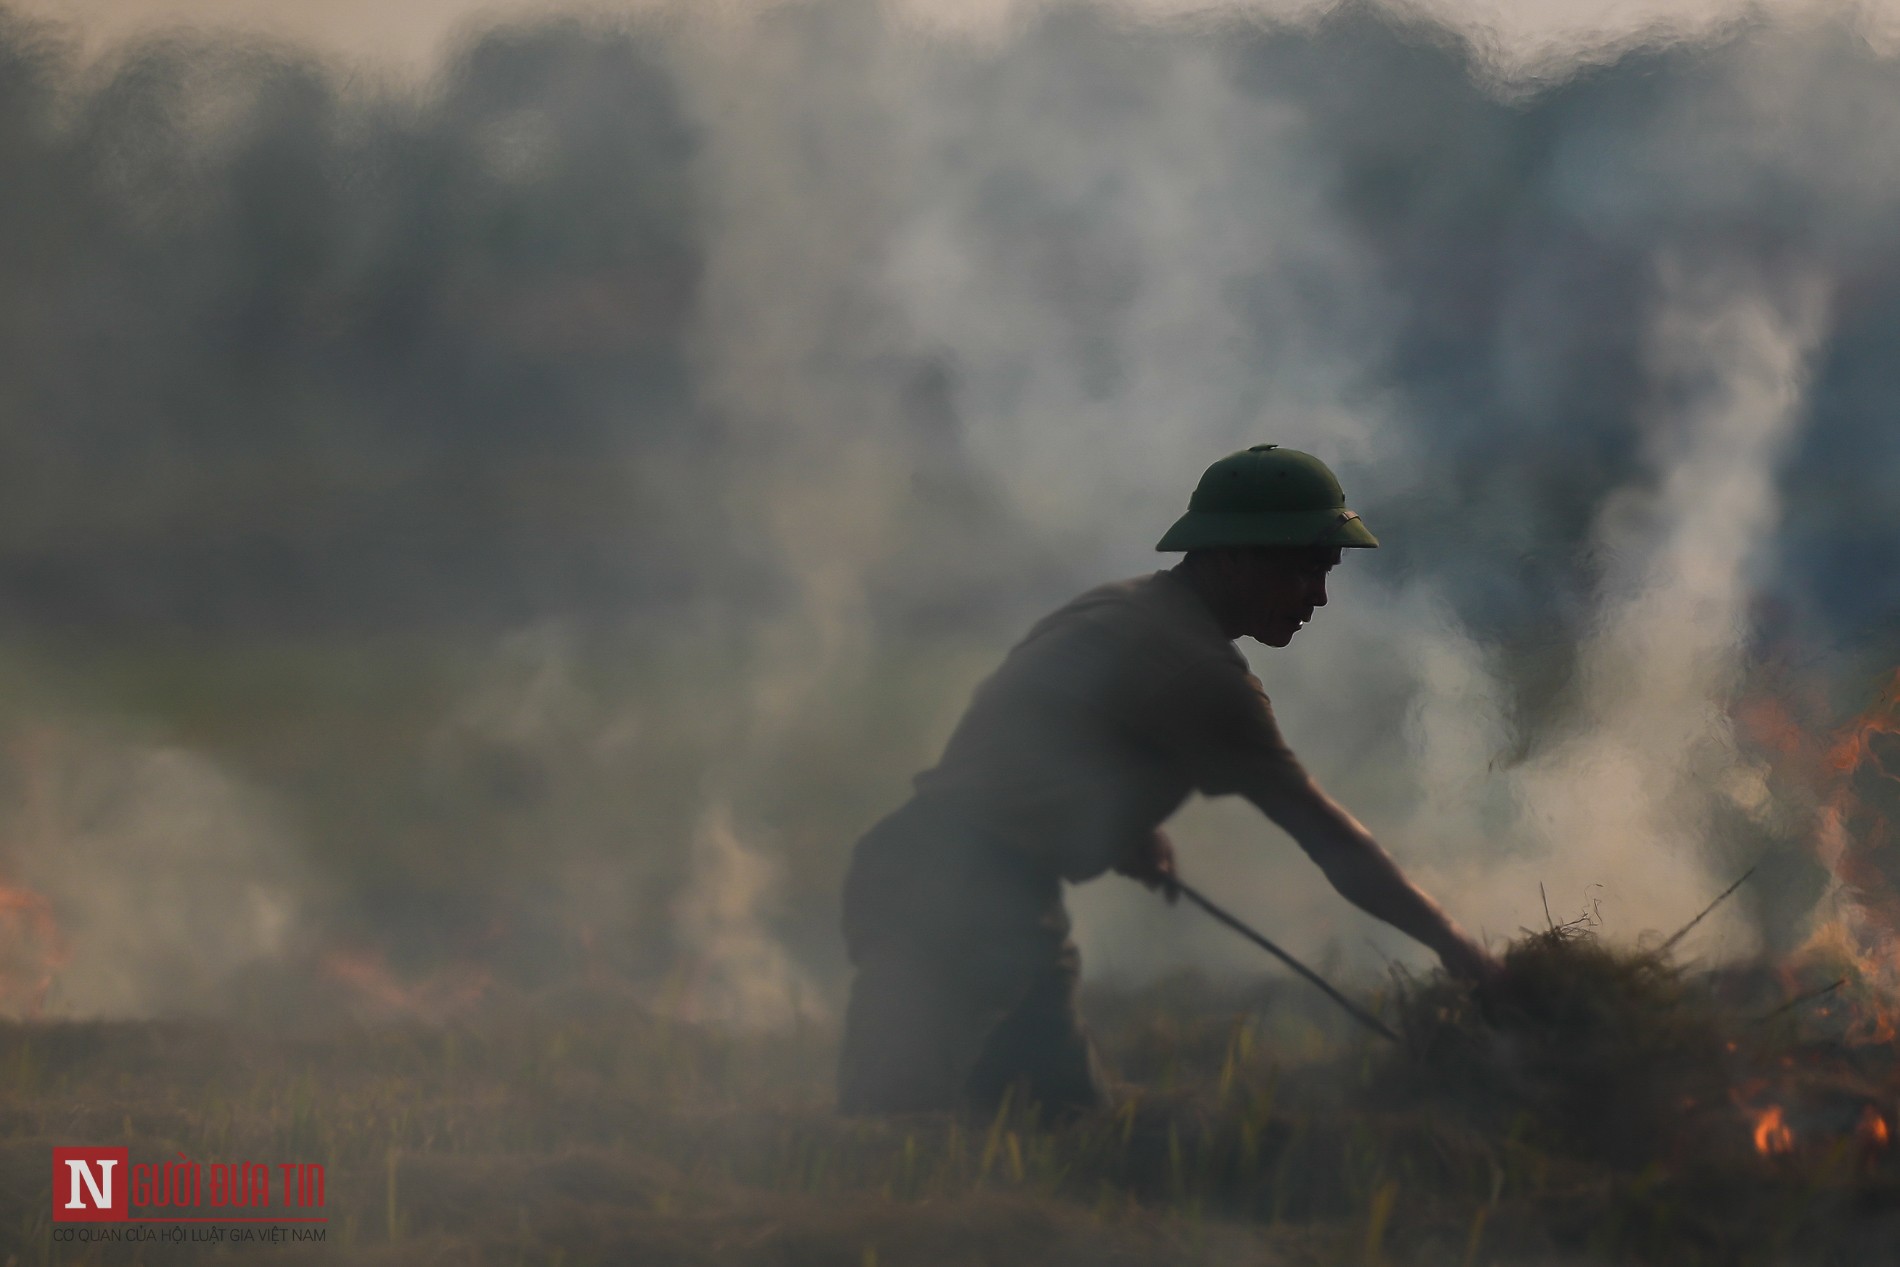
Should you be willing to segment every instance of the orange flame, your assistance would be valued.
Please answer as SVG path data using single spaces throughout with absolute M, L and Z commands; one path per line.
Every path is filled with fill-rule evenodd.
M 1754 1147 L 1761 1156 L 1774 1156 L 1786 1154 L 1792 1151 L 1794 1144 L 1793 1132 L 1784 1120 L 1783 1109 L 1778 1105 L 1771 1105 L 1758 1113 L 1753 1133 Z
M 0 1005 L 18 1005 L 30 1016 L 39 1016 L 56 976 L 70 959 L 70 952 L 53 913 L 51 904 L 43 895 L 25 888 L 0 885 Z
M 1773 697 L 1755 697 L 1738 704 L 1734 717 L 1738 729 L 1770 757 L 1778 774 L 1805 788 L 1815 807 L 1811 842 L 1815 855 L 1835 880 L 1838 905 L 1833 916 L 1818 926 L 1795 955 L 1797 961 L 1840 968 L 1856 988 L 1848 993 L 1846 1039 L 1856 1043 L 1892 1043 L 1900 1038 L 1900 877 L 1887 847 L 1893 834 L 1889 823 L 1862 794 L 1869 778 L 1896 779 L 1900 773 L 1884 765 L 1878 739 L 1900 736 L 1900 669 L 1890 673 L 1869 708 L 1825 738 L 1812 738 L 1787 703 Z M 1788 974 L 1791 988 L 1799 974 Z
M 340 950 L 325 955 L 322 964 L 323 975 L 349 988 L 369 1011 L 387 1017 L 403 1017 L 438 1022 L 467 1010 L 482 999 L 493 983 L 491 974 L 480 966 L 461 965 L 438 972 L 414 982 L 404 982 L 391 972 L 380 952 Z
M 47 897 L 28 888 L 0 883 L 0 1009 L 18 1009 L 31 1018 L 40 1015 L 55 978 L 70 960 L 70 949 Z M 42 729 L 9 735 L 6 748 L 19 766 L 22 778 L 21 805 L 30 852 L 51 853 L 60 843 L 48 752 L 58 737 L 53 731 Z

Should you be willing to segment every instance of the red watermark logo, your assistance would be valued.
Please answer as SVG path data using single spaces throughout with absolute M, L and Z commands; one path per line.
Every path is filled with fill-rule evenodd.
M 202 1165 L 182 1154 L 169 1161 L 133 1164 L 126 1147 L 57 1147 L 52 1150 L 52 1213 L 55 1224 L 124 1224 L 123 1228 L 55 1228 L 54 1240 L 172 1241 L 213 1243 L 323 1241 L 327 1221 L 324 1165 L 318 1163 L 245 1161 Z M 274 1226 L 222 1227 L 229 1224 Z
M 54 1222 L 122 1222 L 128 1220 L 130 1178 L 129 1151 L 125 1148 L 54 1147 L 53 1152 L 52 1196 Z

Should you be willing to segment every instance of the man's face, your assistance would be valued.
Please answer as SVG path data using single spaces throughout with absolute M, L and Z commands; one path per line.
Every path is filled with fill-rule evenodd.
M 1341 560 L 1341 550 L 1333 547 L 1248 550 L 1242 553 L 1238 577 L 1244 634 L 1270 646 L 1285 648 L 1318 608 L 1327 604 L 1327 575 Z

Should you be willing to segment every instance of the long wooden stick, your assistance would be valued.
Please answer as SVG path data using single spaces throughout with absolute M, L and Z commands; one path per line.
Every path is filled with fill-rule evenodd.
M 1401 1042 L 1400 1036 L 1378 1019 L 1351 1001 L 1321 977 L 1271 941 L 1214 903 L 1194 888 L 1176 879 L 1172 887 L 1208 914 L 1271 954 L 1324 993 L 1358 1021 L 1382 1036 L 1396 1043 Z
M 1658 954 L 1665 954 L 1755 874 L 1761 864 L 1756 862 L 1696 916 L 1661 945 L 1658 950 Z
M 1848 978 L 1843 977 L 1824 987 L 1798 995 L 1755 1020 L 1759 1022 L 1766 1022 L 1804 1004 L 1818 1000 L 1832 993 L 1847 984 Z

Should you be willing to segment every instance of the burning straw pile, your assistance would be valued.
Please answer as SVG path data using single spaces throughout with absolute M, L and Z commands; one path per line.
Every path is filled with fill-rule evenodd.
M 1350 1038 L 1287 1064 L 1288 1045 L 1254 1043 L 1256 1019 L 1319 1006 L 1308 991 L 1231 1010 L 1228 1037 L 1212 1019 L 1222 1009 L 1188 1006 L 1168 1024 L 1150 1000 L 1107 1027 L 1105 1049 L 1118 1066 L 1146 1085 L 1108 1118 L 1070 1125 L 1052 1142 L 1068 1185 L 1083 1177 L 1142 1201 L 1223 1212 L 1265 1227 L 1357 1228 L 1365 1258 L 1428 1263 L 1548 1261 L 1854 1264 L 1888 1260 L 1900 1237 L 1900 1157 L 1891 1146 L 1900 1100 L 1900 1052 L 1890 978 L 1851 935 L 1852 919 L 1829 922 L 1787 962 L 1689 968 L 1672 955 L 1681 938 L 1746 881 L 1746 875 L 1679 933 L 1664 942 L 1624 947 L 1598 938 L 1587 920 L 1527 933 L 1504 951 L 1500 976 L 1480 990 L 1442 977 L 1405 980 L 1385 1023 L 1316 981 L 1342 1007 L 1310 1018 L 1361 1021 Z M 1233 919 L 1225 920 L 1267 949 L 1282 953 Z
M 1396 1100 L 1427 1103 L 1460 1116 L 1487 1133 L 1503 1132 L 1552 1152 L 1622 1170 L 1759 1164 L 1759 1160 L 1802 1156 L 1865 1171 L 1892 1166 L 1888 1153 L 1900 1099 L 1900 1043 L 1843 1004 L 1844 978 L 1818 989 L 1802 989 L 1803 972 L 1759 965 L 1691 975 L 1668 956 L 1675 940 L 1653 949 L 1613 948 L 1579 922 L 1529 934 L 1507 950 L 1502 978 L 1482 992 L 1439 979 L 1406 990 L 1400 1010 L 1404 1055 L 1390 1063 L 1384 1089 Z
M 1392 1090 L 1407 1098 L 1449 1107 L 1488 1131 L 1523 1133 L 1532 1143 L 1615 1165 L 1641 1166 L 1656 1158 L 1676 1157 L 1730 1133 L 1741 1139 L 1724 1089 L 1730 1085 L 1737 1043 L 1731 1018 L 1662 956 L 1614 950 L 1577 926 L 1561 926 L 1527 936 L 1508 950 L 1501 979 L 1481 994 L 1441 979 L 1407 994 L 1401 1017 L 1405 1056 L 1393 1066 Z
M 1890 1026 L 1867 1019 L 1885 1004 L 1873 982 L 1824 976 L 1840 969 L 1805 949 L 1796 963 L 1689 970 L 1671 958 L 1672 945 L 1618 948 L 1576 923 L 1527 934 L 1505 951 L 1501 978 L 1480 992 L 1439 977 L 1406 986 L 1398 1005 L 1399 1046 L 1374 1071 L 1375 1111 L 1399 1119 L 1419 1112 L 1494 1159 L 1498 1198 L 1471 1216 L 1463 1261 L 1474 1261 L 1478 1245 L 1506 1254 L 1581 1253 L 1590 1261 L 1855 1264 L 1888 1260 L 1900 1237 L 1900 1159 L 1891 1147 L 1900 1097 L 1900 1048 Z M 1445 1183 L 1414 1214 L 1422 1229 L 1444 1218 Z

